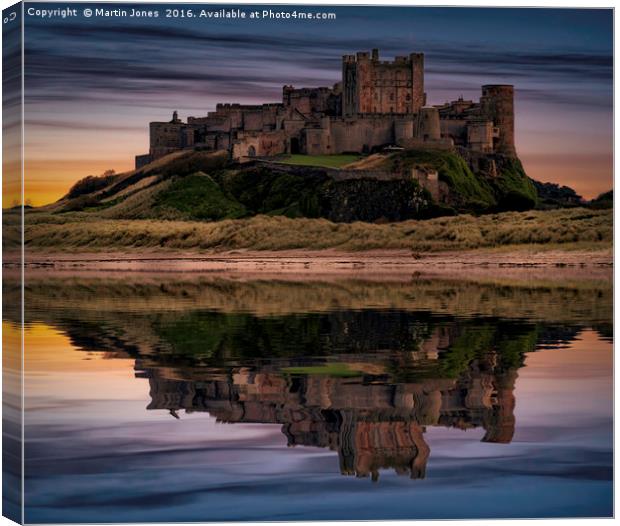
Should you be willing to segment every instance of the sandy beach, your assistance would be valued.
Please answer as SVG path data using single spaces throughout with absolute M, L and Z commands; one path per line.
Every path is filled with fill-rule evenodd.
M 417 273 L 428 275 L 474 279 L 495 277 L 525 279 L 611 279 L 613 272 L 613 252 L 609 249 L 592 251 L 534 250 L 483 250 L 418 254 L 403 250 L 382 250 L 359 252 L 348 252 L 333 250 L 312 251 L 302 250 L 280 251 L 178 252 L 163 251 L 58 253 L 26 250 L 26 267 L 28 272 L 55 271 L 66 273 L 121 272 L 225 273 L 263 276 L 296 277 L 352 275 L 367 278 L 383 279 L 388 276 Z M 4 253 L 4 268 L 13 269 L 19 266 L 19 255 Z

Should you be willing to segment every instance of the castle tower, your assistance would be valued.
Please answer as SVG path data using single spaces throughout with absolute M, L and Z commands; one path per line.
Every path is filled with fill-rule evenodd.
M 392 61 L 380 61 L 378 49 L 373 49 L 371 54 L 364 52 L 359 52 L 355 55 L 343 55 L 342 70 L 342 112 L 344 117 L 355 117 L 361 114 L 395 114 L 406 115 L 417 114 L 420 108 L 425 104 L 424 83 L 424 55 L 420 53 L 413 53 L 408 56 L 398 56 Z
M 514 87 L 511 85 L 484 85 L 482 88 L 482 95 L 480 101 L 482 115 L 492 121 L 494 125 L 499 131 L 499 136 L 494 139 L 494 151 L 512 157 L 516 156 L 516 152 L 514 140 Z

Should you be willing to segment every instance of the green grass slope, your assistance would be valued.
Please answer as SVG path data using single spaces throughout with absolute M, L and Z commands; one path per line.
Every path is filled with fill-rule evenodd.
M 306 177 L 302 174 L 291 174 L 277 171 L 268 167 L 258 167 L 246 169 L 231 170 L 217 176 L 223 189 L 228 195 L 232 196 L 252 215 L 262 214 L 269 215 L 281 215 L 292 218 L 299 217 L 319 217 L 319 199 L 320 187 L 325 181 L 326 177 Z
M 355 154 L 345 154 L 323 155 L 313 155 L 291 154 L 278 162 L 285 164 L 304 166 L 325 167 L 330 168 L 339 168 L 359 160 L 362 156 Z
M 435 150 L 407 150 L 393 155 L 390 160 L 392 168 L 396 170 L 409 169 L 418 166 L 432 167 L 438 172 L 440 180 L 445 182 L 457 197 L 456 208 L 474 211 L 481 211 L 495 207 L 497 203 L 491 187 L 486 181 L 476 176 L 470 169 L 464 159 L 455 153 L 449 151 Z
M 191 175 L 175 178 L 165 191 L 159 192 L 155 198 L 153 203 L 155 215 L 159 216 L 182 219 L 209 220 L 234 219 L 241 217 L 247 214 L 245 207 L 233 198 L 226 195 L 219 185 L 212 177 L 201 172 L 197 172 Z
M 511 210 L 521 211 L 528 210 L 535 207 L 537 203 L 537 192 L 534 184 L 527 176 L 519 159 L 505 158 L 497 163 L 498 172 L 498 176 L 492 179 L 490 183 L 496 197 L 499 209 L 508 211 Z

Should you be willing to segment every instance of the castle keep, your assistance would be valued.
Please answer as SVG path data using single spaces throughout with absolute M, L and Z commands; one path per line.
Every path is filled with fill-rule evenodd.
M 395 57 L 393 61 L 382 61 L 376 48 L 372 53 L 359 52 L 355 55 L 345 55 L 342 60 L 342 79 L 332 87 L 298 88 L 288 85 L 283 86 L 281 102 L 258 105 L 217 104 L 216 110 L 203 117 L 188 117 L 186 123 L 179 119 L 176 111 L 169 122 L 150 122 L 150 148 L 148 154 L 136 156 L 136 168 L 140 167 L 169 153 L 184 149 L 227 150 L 234 161 L 243 162 L 253 158 L 297 153 L 312 154 L 367 153 L 386 146 L 395 145 L 407 148 L 435 148 L 448 149 L 456 147 L 484 154 L 501 154 L 511 157 L 516 156 L 514 141 L 514 91 L 511 85 L 483 85 L 479 102 L 461 99 L 441 105 L 427 106 L 424 88 L 424 54 L 418 53 Z

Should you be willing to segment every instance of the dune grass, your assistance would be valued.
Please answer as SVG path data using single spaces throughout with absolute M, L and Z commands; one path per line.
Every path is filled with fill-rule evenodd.
M 354 223 L 334 223 L 324 219 L 274 217 L 261 215 L 249 218 L 214 222 L 146 220 L 123 220 L 89 219 L 86 214 L 65 214 L 61 221 L 58 215 L 36 213 L 26 216 L 25 242 L 27 247 L 69 251 L 124 249 L 154 249 L 222 251 L 237 249 L 270 250 L 305 249 L 311 250 L 332 249 L 359 251 L 375 249 L 408 249 L 415 252 L 446 251 L 485 248 L 498 248 L 525 245 L 562 248 L 582 247 L 611 248 L 613 236 L 613 214 L 611 210 L 591 210 L 578 208 L 547 211 L 511 212 L 478 216 L 464 215 L 426 220 L 414 220 L 388 224 Z M 19 228 L 13 225 L 5 217 L 5 230 Z M 11 239 L 10 232 L 5 232 L 6 239 Z

